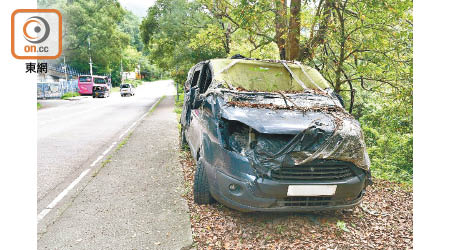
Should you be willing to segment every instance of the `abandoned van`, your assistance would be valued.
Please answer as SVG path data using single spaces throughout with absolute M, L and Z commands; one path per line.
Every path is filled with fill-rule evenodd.
M 190 70 L 185 85 L 185 97 L 181 121 L 181 143 L 189 146 L 196 163 L 194 187 L 194 201 L 199 204 L 208 204 L 216 200 L 229 207 L 242 211 L 307 211 L 330 210 L 349 208 L 361 202 L 367 186 L 371 183 L 370 164 L 360 124 L 344 109 L 342 98 L 332 91 L 327 81 L 314 69 L 296 62 L 247 59 L 215 59 L 198 63 Z

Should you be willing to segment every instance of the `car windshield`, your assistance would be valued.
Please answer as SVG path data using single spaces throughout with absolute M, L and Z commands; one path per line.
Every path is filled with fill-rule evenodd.
M 128 84 L 123 84 L 125 85 L 121 85 L 121 88 L 130 88 L 130 85 Z
M 90 82 L 91 81 L 91 77 L 89 76 L 81 76 L 80 78 L 79 76 L 79 81 L 82 82 Z
M 105 84 L 106 82 L 104 78 L 94 78 L 94 83 L 99 84 Z

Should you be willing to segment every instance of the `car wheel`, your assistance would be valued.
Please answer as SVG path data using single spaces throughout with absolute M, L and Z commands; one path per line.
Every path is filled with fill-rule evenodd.
M 188 146 L 188 144 L 186 139 L 185 130 L 183 126 L 181 127 L 180 136 L 180 145 L 182 149 L 183 149 Z
M 211 204 L 215 201 L 211 195 L 207 178 L 206 170 L 200 160 L 198 162 L 197 160 L 197 165 L 194 178 L 194 187 L 193 185 L 194 199 L 195 203 L 200 204 Z

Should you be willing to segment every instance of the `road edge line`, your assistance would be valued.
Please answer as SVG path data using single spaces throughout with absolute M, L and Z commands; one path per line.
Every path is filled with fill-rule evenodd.
M 37 224 L 50 212 L 54 209 L 59 202 L 82 180 L 102 158 L 106 156 L 109 151 L 118 143 L 115 140 L 108 149 L 107 149 L 92 163 L 91 163 L 90 167 L 86 169 L 67 187 L 63 191 L 57 195 L 55 199 L 51 202 L 38 214 L 37 219 Z M 127 143 L 129 138 L 134 130 L 136 125 L 142 121 L 145 117 L 153 112 L 160 103 L 160 102 L 167 96 L 163 95 L 150 107 L 149 111 L 146 112 L 139 118 L 123 133 L 119 137 L 119 143 L 113 152 L 116 152 Z M 112 156 L 110 155 L 106 160 L 101 163 L 103 165 L 90 177 L 94 178 L 104 166 L 108 162 Z M 121 141 L 120 140 L 125 134 L 129 134 Z

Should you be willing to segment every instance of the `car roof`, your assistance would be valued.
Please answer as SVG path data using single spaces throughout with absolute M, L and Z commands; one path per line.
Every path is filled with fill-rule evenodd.
M 91 76 L 97 78 L 107 78 L 107 76 L 92 75 L 80 75 L 77 77 L 84 77 L 89 76 L 90 77 Z
M 246 59 L 213 59 L 208 61 L 213 72 L 213 78 L 218 81 L 224 82 L 226 86 L 238 87 L 252 91 L 266 91 L 269 89 L 273 91 L 288 89 L 295 91 L 302 91 L 305 87 L 311 89 L 323 89 L 330 88 L 329 84 L 317 70 L 301 63 L 292 61 L 268 60 Z M 290 73 L 283 64 L 287 65 L 291 71 L 299 81 L 293 78 Z

